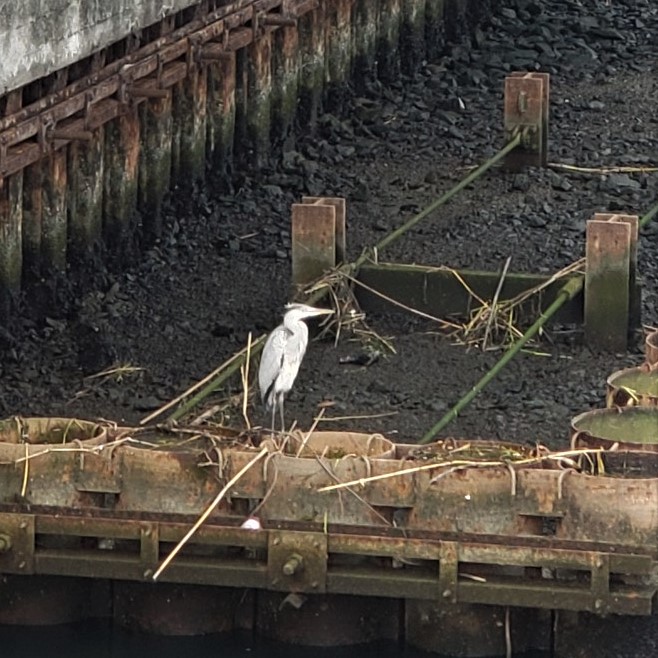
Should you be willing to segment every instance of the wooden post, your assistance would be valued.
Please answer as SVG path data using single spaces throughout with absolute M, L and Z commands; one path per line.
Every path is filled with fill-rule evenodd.
M 591 346 L 617 352 L 626 350 L 629 324 L 630 292 L 631 224 L 626 222 L 604 221 L 594 219 L 587 222 L 585 301 L 584 311 L 586 340 Z
M 270 142 L 271 110 L 272 72 L 271 65 L 272 33 L 266 30 L 263 34 L 259 35 L 257 39 L 248 46 L 247 129 L 248 133 L 249 147 L 252 157 L 252 164 L 257 167 L 261 167 L 266 163 L 269 156 Z
M 304 203 L 292 205 L 292 284 L 297 287 L 305 285 L 319 278 L 322 274 L 336 265 L 336 208 L 332 205 L 314 205 Z
M 397 80 L 400 75 L 400 43 L 402 0 L 385 0 L 381 7 L 379 18 L 377 49 L 377 73 L 379 78 L 387 83 Z
M 504 117 L 506 142 L 510 141 L 519 133 L 522 138 L 521 144 L 505 157 L 505 164 L 508 169 L 516 171 L 529 166 L 546 166 L 548 146 L 549 86 L 550 75 L 546 73 L 525 73 L 515 72 L 505 79 Z
M 326 95 L 328 108 L 341 108 L 349 94 L 349 86 L 354 47 L 354 43 L 351 32 L 352 14 L 352 0 L 336 0 L 327 4 L 327 15 L 325 23 L 326 34 L 325 38 L 326 48 Z
M 132 103 L 126 106 L 125 113 L 116 120 L 106 125 L 105 132 L 104 208 L 104 221 L 103 228 L 104 240 L 116 256 L 121 256 L 132 232 L 137 205 L 138 171 L 140 148 L 140 126 L 138 108 Z
M 184 188 L 190 189 L 192 183 L 204 180 L 205 176 L 206 115 L 207 109 L 207 69 L 191 63 L 188 74 L 179 87 L 180 94 L 176 108 L 173 122 L 180 121 L 180 167 L 176 177 L 176 182 Z
M 299 18 L 299 34 L 302 63 L 301 68 L 299 103 L 299 113 L 301 122 L 307 125 L 314 131 L 320 111 L 324 85 L 325 51 L 324 17 L 325 3 L 320 3 L 315 9 Z
M 353 75 L 355 87 L 358 93 L 363 91 L 366 83 L 373 80 L 376 76 L 376 57 L 378 10 L 377 4 L 368 0 L 356 0 L 353 8 L 352 23 L 352 37 L 354 41 L 353 51 L 354 55 L 353 66 Z
M 401 62 L 402 70 L 407 74 L 411 74 L 417 70 L 425 56 L 425 26 L 426 0 L 402 0 L 402 7 L 401 48 Z
M 344 198 L 332 197 L 316 197 L 304 196 L 301 203 L 315 205 L 326 205 L 335 207 L 335 259 L 337 264 L 346 262 L 346 202 Z
M 42 188 L 42 274 L 64 273 L 66 269 L 67 255 L 67 152 L 65 148 L 54 149 L 44 163 L 44 172 Z
M 147 243 L 151 243 L 162 234 L 162 204 L 170 187 L 172 162 L 172 95 L 170 90 L 166 97 L 157 99 L 149 99 L 140 106 L 141 140 L 138 179 L 138 206 L 142 216 L 144 238 Z
M 43 163 L 39 161 L 24 169 L 23 194 L 23 220 L 22 241 L 23 263 L 23 275 L 26 282 L 33 282 L 38 281 L 41 275 L 42 257 L 43 189 Z
M 0 323 L 4 324 L 4 320 L 10 313 L 13 297 L 19 292 L 21 287 L 23 262 L 22 251 L 22 230 L 23 218 L 22 213 L 23 173 L 19 172 L 3 179 L 0 188 Z M 18 90 L 9 93 L 7 100 L 6 111 L 7 115 L 12 114 L 20 109 L 22 104 L 22 91 Z
M 85 262 L 99 245 L 102 239 L 103 207 L 103 162 L 104 126 L 95 130 L 93 139 L 88 143 L 74 141 L 69 146 L 68 169 L 67 175 L 68 183 L 68 205 L 69 211 L 68 242 L 70 259 Z
M 445 0 L 432 0 L 426 3 L 425 30 L 426 57 L 429 62 L 437 62 L 440 58 L 444 49 L 446 40 L 446 20 L 444 14 Z
M 294 120 L 296 116 L 300 73 L 299 40 L 297 27 L 282 27 L 273 34 L 274 46 L 272 55 L 274 72 L 272 94 L 272 135 L 278 142 L 283 144 L 294 133 L 293 128 Z

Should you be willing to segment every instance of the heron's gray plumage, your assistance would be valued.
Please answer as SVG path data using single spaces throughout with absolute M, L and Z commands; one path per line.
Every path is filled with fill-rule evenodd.
M 285 395 L 290 391 L 296 378 L 308 344 L 308 329 L 304 320 L 311 317 L 331 313 L 331 310 L 319 309 L 302 304 L 287 304 L 282 324 L 273 330 L 267 339 L 262 352 L 258 375 L 260 394 L 267 411 L 272 414 L 272 429 L 274 429 L 275 408 L 279 408 L 282 426 L 284 430 L 283 408 Z

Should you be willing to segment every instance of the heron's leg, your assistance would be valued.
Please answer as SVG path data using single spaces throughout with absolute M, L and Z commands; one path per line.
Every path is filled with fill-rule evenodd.
M 280 414 L 281 428 L 282 432 L 285 432 L 284 410 L 284 396 L 282 393 L 279 399 L 279 408 Z
M 274 432 L 275 430 L 275 426 L 276 406 L 277 406 L 276 402 L 276 398 L 275 397 L 272 401 L 271 410 L 271 431 Z

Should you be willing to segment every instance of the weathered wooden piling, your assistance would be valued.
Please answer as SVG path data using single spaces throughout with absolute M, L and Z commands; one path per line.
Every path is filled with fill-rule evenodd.
M 352 5 L 351 0 L 336 0 L 327 6 L 325 21 L 326 35 L 325 39 L 326 55 L 326 90 L 325 94 L 328 108 L 340 108 L 348 93 L 352 62 L 353 42 L 351 29 L 352 15 Z
M 174 147 L 172 151 L 172 172 L 173 182 L 189 192 L 195 182 L 203 181 L 205 174 L 206 124 L 207 102 L 207 69 L 191 61 L 188 65 L 188 77 L 174 87 L 173 114 L 174 138 Z
M 43 163 L 39 161 L 25 169 L 23 173 L 23 199 L 22 236 L 23 276 L 25 282 L 32 282 L 38 280 L 41 270 L 42 230 L 43 202 L 43 192 L 42 188 L 43 176 Z
M 425 50 L 426 46 L 425 34 L 426 0 L 402 0 L 401 42 L 402 44 L 400 53 L 401 67 L 404 73 L 411 74 L 417 69 L 426 56 Z
M 398 78 L 400 73 L 400 16 L 402 0 L 385 0 L 379 13 L 379 23 L 377 31 L 377 47 L 376 51 L 377 69 L 377 75 L 382 81 L 390 82 Z
M 272 33 L 266 29 L 256 41 L 249 45 L 247 50 L 248 56 L 247 121 L 247 137 L 249 141 L 250 160 L 253 165 L 257 167 L 263 166 L 268 160 L 270 149 L 272 70 Z
M 441 56 L 445 41 L 445 24 L 444 20 L 445 0 L 430 0 L 425 7 L 425 42 L 426 56 L 429 62 L 436 62 Z
M 374 3 L 369 0 L 358 0 L 353 4 L 352 17 L 353 62 L 352 75 L 356 91 L 360 93 L 364 88 L 366 83 L 375 79 L 377 71 L 376 61 L 377 27 L 379 9 L 378 3 Z
M 162 205 L 171 184 L 172 154 L 172 95 L 169 91 L 165 97 L 150 99 L 140 106 L 141 137 L 138 182 L 138 205 L 142 218 L 143 235 L 147 243 L 159 237 L 162 231 Z
M 208 108 L 207 131 L 207 150 L 213 178 L 218 178 L 225 181 L 229 177 L 232 168 L 236 115 L 236 52 L 229 52 L 224 56 L 208 63 Z
M 284 27 L 275 32 L 273 36 L 274 42 L 272 56 L 273 77 L 271 89 L 272 100 L 271 113 L 271 135 L 273 140 L 281 144 L 285 142 L 293 133 L 294 122 L 297 110 L 297 100 L 300 74 L 299 37 L 297 25 L 289 27 Z
M 235 102 L 234 137 L 234 156 L 239 160 L 245 159 L 248 149 L 248 132 L 247 128 L 248 98 L 248 63 L 245 49 L 241 49 L 236 52 L 235 67 L 235 88 L 234 92 Z
M 94 131 L 92 140 L 86 142 L 74 141 L 69 145 L 67 178 L 68 190 L 68 244 L 70 259 L 78 262 L 87 260 L 99 244 L 102 238 L 103 212 L 103 177 L 104 167 L 103 148 L 105 133 L 104 126 Z
M 65 273 L 67 262 L 67 160 L 67 150 L 63 148 L 52 151 L 44 164 L 42 186 L 42 243 L 41 247 L 42 273 Z
M 299 94 L 298 116 L 300 121 L 313 129 L 316 123 L 322 107 L 322 98 L 324 89 L 325 63 L 325 39 L 324 34 L 325 4 L 319 4 L 314 10 L 301 17 L 298 22 L 299 30 L 299 41 L 301 53 L 301 70 Z
M 630 223 L 605 221 L 594 219 L 587 222 L 586 264 L 584 313 L 585 317 L 585 334 L 588 342 L 592 345 L 612 351 L 626 351 L 629 322 L 630 294 L 630 262 L 632 251 L 632 232 Z
M 103 237 L 106 244 L 115 257 L 123 250 L 130 238 L 137 207 L 138 171 L 140 148 L 140 129 L 139 114 L 135 105 L 131 104 L 125 106 L 125 112 L 118 120 L 107 125 L 105 132 L 104 205 Z

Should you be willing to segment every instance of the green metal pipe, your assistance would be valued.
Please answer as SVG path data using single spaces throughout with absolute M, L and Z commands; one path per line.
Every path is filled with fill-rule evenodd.
M 559 309 L 564 303 L 574 298 L 583 288 L 586 278 L 582 275 L 571 279 L 562 287 L 554 301 L 540 316 L 536 321 L 523 335 L 480 380 L 454 407 L 450 410 L 420 439 L 419 444 L 427 444 L 447 425 L 458 416 L 461 411 L 488 385 L 505 366 L 545 324 Z M 640 219 L 639 226 L 644 227 L 658 215 L 658 202 Z

